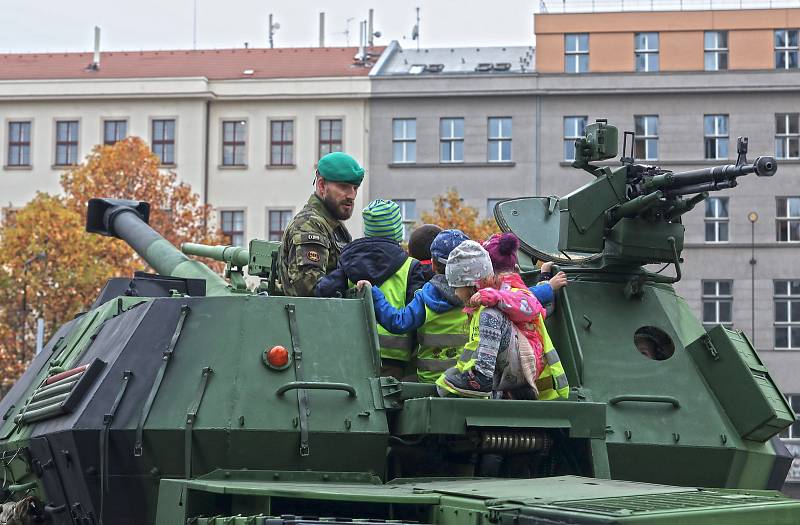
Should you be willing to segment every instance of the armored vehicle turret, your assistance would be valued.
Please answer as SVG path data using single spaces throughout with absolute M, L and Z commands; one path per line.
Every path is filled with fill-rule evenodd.
M 251 524 L 292 525 L 356 521 L 453 525 L 624 524 L 794 524 L 800 522 L 800 504 L 777 493 L 792 460 L 775 436 L 795 418 L 745 334 L 719 327 L 706 331 L 671 286 L 679 278 L 683 231 L 680 216 L 710 191 L 733 186 L 738 176 L 774 174 L 776 163 L 770 158 L 682 174 L 637 164 L 628 154 L 617 168 L 600 162 L 616 155 L 616 129 L 600 121 L 576 145 L 576 167 L 590 171 L 595 180 L 565 197 L 515 199 L 498 204 L 495 213 L 501 228 L 518 233 L 527 262 L 525 279 L 536 278 L 535 260 L 554 260 L 570 279 L 547 322 L 572 387 L 568 400 L 540 401 L 439 398 L 432 386 L 382 377 L 373 304 L 368 288 L 346 299 L 280 297 L 273 275 L 275 244 L 253 240 L 247 248 L 184 245 L 184 252 L 225 261 L 227 280 L 174 247 L 149 227 L 147 203 L 93 198 L 87 214 L 87 230 L 127 241 L 157 273 L 110 280 L 90 309 L 59 329 L 0 404 L 3 525 L 14 519 L 60 524 Z M 675 265 L 674 278 L 647 270 L 650 262 Z M 245 274 L 263 281 L 254 291 L 245 287 Z

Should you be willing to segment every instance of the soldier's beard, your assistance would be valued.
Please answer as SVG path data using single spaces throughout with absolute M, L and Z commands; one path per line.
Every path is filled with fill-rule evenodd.
M 345 199 L 337 200 L 333 195 L 327 194 L 322 200 L 326 208 L 334 218 L 341 221 L 349 219 L 352 216 L 354 201 L 346 198 Z

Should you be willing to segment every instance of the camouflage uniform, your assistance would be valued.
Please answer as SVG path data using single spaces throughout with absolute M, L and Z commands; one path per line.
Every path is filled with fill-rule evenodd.
M 320 198 L 316 194 L 312 194 L 307 203 L 299 213 L 295 216 L 287 227 L 282 238 L 279 266 L 279 273 L 284 293 L 290 296 L 301 296 L 310 297 L 314 296 L 314 287 L 319 279 L 336 268 L 341 251 L 352 239 L 345 226 L 331 215 Z

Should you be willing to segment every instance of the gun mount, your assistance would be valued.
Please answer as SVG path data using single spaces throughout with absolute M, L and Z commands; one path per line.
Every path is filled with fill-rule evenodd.
M 538 215 L 544 209 L 551 233 L 527 234 L 526 228 L 510 213 L 503 213 L 513 207 L 519 207 L 521 201 L 506 201 L 496 212 L 498 222 L 504 229 L 519 232 L 524 250 L 537 259 L 554 261 L 565 264 L 595 264 L 601 261 L 603 266 L 637 266 L 654 263 L 674 263 L 679 279 L 680 273 L 679 264 L 684 238 L 684 227 L 680 218 L 713 192 L 736 187 L 739 177 L 755 174 L 760 177 L 772 177 L 778 169 L 774 157 L 762 156 L 749 163 L 746 158 L 748 139 L 739 137 L 737 147 L 738 157 L 735 164 L 715 166 L 682 172 L 676 172 L 657 166 L 636 163 L 634 152 L 635 135 L 625 132 L 621 165 L 614 167 L 597 163 L 617 156 L 618 130 L 603 119 L 585 127 L 585 137 L 576 140 L 573 167 L 587 171 L 595 176 L 594 180 L 561 198 L 548 197 L 535 207 Z M 651 279 L 664 282 L 673 282 L 677 279 L 650 274 Z M 557 230 L 549 215 L 557 216 Z M 539 243 L 531 241 L 534 236 L 546 241 Z M 517 208 L 517 216 L 523 216 Z

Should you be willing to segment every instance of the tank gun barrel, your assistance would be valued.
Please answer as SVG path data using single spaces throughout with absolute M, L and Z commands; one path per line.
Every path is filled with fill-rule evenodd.
M 736 178 L 753 173 L 760 177 L 773 176 L 777 170 L 777 164 L 773 157 L 767 156 L 757 157 L 754 163 L 717 166 L 682 172 L 666 174 L 660 177 L 660 187 L 668 197 L 725 189 L 737 186 Z
M 209 258 L 219 261 L 230 263 L 234 266 L 243 267 L 249 264 L 249 253 L 248 249 L 242 247 L 217 245 L 213 246 L 196 243 L 182 243 L 181 250 L 184 254 Z
M 148 202 L 114 199 L 95 198 L 89 200 L 86 224 L 87 232 L 119 238 L 132 247 L 157 273 L 167 276 L 202 279 L 206 281 L 206 294 L 210 296 L 215 295 L 227 295 L 229 291 L 228 283 L 212 269 L 198 261 L 190 259 L 152 228 L 148 225 L 149 215 L 149 206 Z

